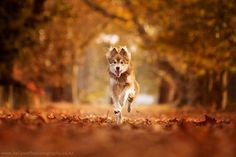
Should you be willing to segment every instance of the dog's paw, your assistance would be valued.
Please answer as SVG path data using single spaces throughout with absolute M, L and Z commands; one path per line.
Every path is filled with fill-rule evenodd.
M 116 123 L 117 125 L 121 125 L 123 122 L 123 118 L 121 117 L 117 119 Z
M 134 99 L 134 96 L 131 94 L 129 94 L 128 99 L 127 99 L 129 103 L 132 103 Z

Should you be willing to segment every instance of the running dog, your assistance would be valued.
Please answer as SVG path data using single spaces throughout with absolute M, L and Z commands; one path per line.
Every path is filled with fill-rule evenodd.
M 106 55 L 107 60 L 109 64 L 110 87 L 111 89 L 114 111 L 114 112 L 116 116 L 116 123 L 121 125 L 122 121 L 122 107 L 127 104 L 127 111 L 130 112 L 131 110 L 131 106 L 139 91 L 139 85 L 135 78 L 135 74 L 131 63 L 131 54 L 127 49 L 126 47 L 120 47 L 118 48 L 114 47 L 109 49 L 108 53 Z

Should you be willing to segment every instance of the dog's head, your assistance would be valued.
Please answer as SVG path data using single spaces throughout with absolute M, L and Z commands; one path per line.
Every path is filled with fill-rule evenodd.
M 116 77 L 120 77 L 122 73 L 126 72 L 128 69 L 130 62 L 131 58 L 131 54 L 127 49 L 126 47 L 117 48 L 113 47 L 114 48 L 110 48 L 110 49 L 106 55 L 106 57 L 108 61 L 109 65 L 109 69 Z

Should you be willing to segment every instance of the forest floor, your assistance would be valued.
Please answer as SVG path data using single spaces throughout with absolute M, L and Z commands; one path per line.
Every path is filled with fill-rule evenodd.
M 115 125 L 112 108 L 105 105 L 95 106 L 83 105 L 77 106 L 57 104 L 58 105 L 50 105 L 41 109 L 30 109 L 8 110 L 0 107 L 0 156 L 67 156 L 90 157 L 149 157 L 206 157 L 210 156 L 217 157 L 236 157 L 236 112 L 211 112 L 201 108 L 188 108 L 176 109 L 165 106 L 136 106 L 131 113 L 127 113 L 124 108 L 124 123 L 120 126 Z

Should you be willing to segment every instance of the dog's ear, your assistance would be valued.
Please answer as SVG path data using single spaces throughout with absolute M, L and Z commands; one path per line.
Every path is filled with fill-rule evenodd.
M 130 60 L 131 58 L 131 54 L 126 47 L 122 47 L 120 51 L 120 54 L 124 56 L 127 56 Z
M 111 47 L 107 53 L 106 52 L 106 57 L 107 59 L 113 56 L 118 53 L 117 49 L 115 47 Z

